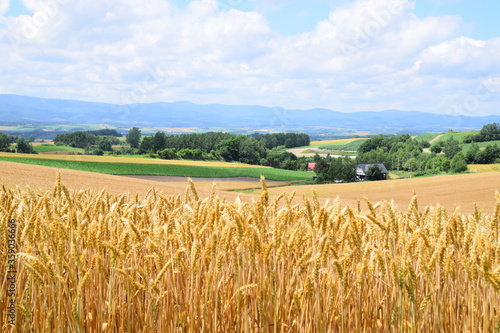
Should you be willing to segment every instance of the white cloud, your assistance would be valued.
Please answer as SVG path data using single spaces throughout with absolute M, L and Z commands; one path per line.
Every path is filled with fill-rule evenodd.
M 10 0 L 0 0 L 0 16 L 3 16 L 9 9 Z
M 271 30 L 263 13 L 234 10 L 220 11 L 216 0 L 196 0 L 181 9 L 164 0 L 83 1 L 51 0 L 52 9 L 45 7 L 49 0 L 25 0 L 23 4 L 35 12 L 30 16 L 0 18 L 0 50 L 6 55 L 0 68 L 0 92 L 111 102 L 139 102 L 188 100 L 201 103 L 255 104 L 300 108 L 327 107 L 343 111 L 376 110 L 395 108 L 440 112 L 446 112 L 447 103 L 474 89 L 474 81 L 486 76 L 500 76 L 500 69 L 495 57 L 500 51 L 500 38 L 487 41 L 478 41 L 460 36 L 461 19 L 456 16 L 418 18 L 413 14 L 414 2 L 403 0 L 359 0 L 333 10 L 325 21 L 318 22 L 313 30 L 285 37 Z M 492 103 L 497 95 L 492 95 L 483 112 L 496 112 Z

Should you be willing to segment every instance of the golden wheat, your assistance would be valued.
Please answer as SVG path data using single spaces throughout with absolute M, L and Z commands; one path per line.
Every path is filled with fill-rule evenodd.
M 500 194 L 493 215 L 489 216 L 476 209 L 473 214 L 465 216 L 456 211 L 449 215 L 441 206 L 419 209 L 416 196 L 412 199 L 406 212 L 400 212 L 389 202 L 373 204 L 367 201 L 367 213 L 341 206 L 339 201 L 321 206 L 315 197 L 295 206 L 284 194 L 274 199 L 268 195 L 264 179 L 262 195 L 252 203 L 231 203 L 212 194 L 206 198 L 200 197 L 191 181 L 183 201 L 180 196 L 165 197 L 153 189 L 144 197 L 67 190 L 59 177 L 53 189 L 45 193 L 3 187 L 0 191 L 0 264 L 7 268 L 8 221 L 15 218 L 17 225 L 16 325 L 9 328 L 7 321 L 6 273 L 3 276 L 0 303 L 0 317 L 5 330 L 15 332 L 369 332 L 457 332 L 492 332 L 500 327 L 500 239 L 499 230 Z

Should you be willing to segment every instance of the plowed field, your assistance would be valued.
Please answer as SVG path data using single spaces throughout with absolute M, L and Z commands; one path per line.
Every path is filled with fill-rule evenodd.
M 364 198 L 366 197 L 374 203 L 380 201 L 393 201 L 401 210 L 405 211 L 415 191 L 418 196 L 418 203 L 420 207 L 441 205 L 452 211 L 455 206 L 459 206 L 462 213 L 469 213 L 473 211 L 473 204 L 476 203 L 478 208 L 486 213 L 490 214 L 495 204 L 495 192 L 500 190 L 500 173 L 488 173 L 468 174 L 412 179 L 402 179 L 389 181 L 323 185 L 293 186 L 274 187 L 269 189 L 269 195 L 278 195 L 284 192 L 290 194 L 296 191 L 296 202 L 302 202 L 302 196 L 311 197 L 314 189 L 321 203 L 327 200 L 333 201 L 338 196 L 343 204 L 348 204 L 355 208 L 360 200 L 365 209 Z M 72 189 L 90 189 L 95 192 L 105 189 L 113 193 L 137 193 L 143 196 L 152 186 L 166 195 L 184 194 L 187 186 L 185 182 L 161 182 L 95 173 L 8 162 L 0 162 L 0 185 L 13 186 L 28 186 L 45 190 L 50 189 L 54 186 L 57 171 L 61 173 L 61 178 L 65 185 Z M 232 200 L 239 196 L 244 200 L 250 200 L 261 191 L 255 191 L 251 194 L 244 194 L 222 191 L 228 189 L 241 189 L 255 187 L 255 183 L 245 182 L 219 182 L 217 186 L 220 195 Z M 209 181 L 194 181 L 201 196 L 208 196 L 213 182 Z
M 62 182 L 70 189 L 100 191 L 104 189 L 114 194 L 129 193 L 142 195 L 146 194 L 149 189 L 154 188 L 166 195 L 171 195 L 184 194 L 188 183 L 176 182 L 172 182 L 166 183 L 148 180 L 128 178 L 128 177 L 108 175 L 90 172 L 63 169 L 10 162 L 0 162 L 0 184 L 9 187 L 21 186 L 22 187 L 28 186 L 34 189 L 48 190 L 53 188 L 56 181 L 56 175 L 59 170 Z M 197 188 L 199 192 L 200 196 L 209 196 L 213 182 L 197 183 Z M 240 193 L 220 191 L 218 195 L 225 196 L 229 199 L 235 199 Z M 242 198 L 249 195 L 241 194 Z

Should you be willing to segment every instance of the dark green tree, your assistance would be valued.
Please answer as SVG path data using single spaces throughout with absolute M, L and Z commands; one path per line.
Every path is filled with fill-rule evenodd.
M 7 150 L 12 142 L 11 137 L 7 135 L 4 133 L 0 132 L 0 151 L 4 151 Z
M 30 154 L 34 154 L 36 153 L 33 148 L 24 138 L 20 137 L 17 141 L 17 152 L 20 153 Z
M 139 128 L 135 127 L 133 127 L 133 128 L 129 130 L 129 132 L 126 136 L 126 140 L 130 145 L 133 148 L 139 148 L 140 141 L 141 137 L 141 131 Z
M 111 141 L 106 137 L 104 137 L 100 140 L 99 145 L 99 149 L 103 151 L 113 151 Z
M 152 152 L 155 153 L 156 153 L 165 148 L 166 148 L 166 136 L 164 132 L 159 131 L 157 132 L 156 132 L 153 138 L 152 147 Z
M 245 136 L 240 142 L 239 151 L 239 161 L 243 163 L 254 164 L 259 164 L 262 158 L 266 157 L 266 152 L 264 144 L 254 138 L 249 136 Z
M 382 180 L 385 178 L 384 175 L 380 169 L 378 165 L 373 165 L 369 167 L 366 173 L 366 179 L 371 181 L 375 181 Z
M 500 147 L 498 147 L 496 143 L 492 145 L 490 144 L 486 146 L 484 150 L 481 150 L 477 153 L 475 162 L 479 164 L 489 164 L 496 163 L 497 160 L 500 159 Z
M 442 149 L 442 145 L 439 143 L 437 143 L 435 144 L 430 147 L 430 151 L 436 154 L 437 154 L 441 153 Z
M 316 162 L 315 172 L 318 178 L 318 182 L 329 182 L 333 181 L 338 180 L 345 182 L 352 182 L 356 180 L 356 162 L 352 159 L 347 157 L 341 158 L 343 157 L 335 158 L 327 157 L 321 159 Z

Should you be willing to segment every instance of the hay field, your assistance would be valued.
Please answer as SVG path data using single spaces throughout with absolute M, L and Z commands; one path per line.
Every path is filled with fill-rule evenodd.
M 500 173 L 484 173 L 477 174 L 451 175 L 425 178 L 401 179 L 387 181 L 340 184 L 293 186 L 269 189 L 269 194 L 278 195 L 284 191 L 288 193 L 295 192 L 297 196 L 312 196 L 314 190 L 318 197 L 324 199 L 329 197 L 330 201 L 339 196 L 343 204 L 348 204 L 354 207 L 366 197 L 373 202 L 388 200 L 393 200 L 396 206 L 404 210 L 410 202 L 414 192 L 418 195 L 419 202 L 423 207 L 441 205 L 449 210 L 453 210 L 455 206 L 459 206 L 462 212 L 472 212 L 474 203 L 480 209 L 490 213 L 495 201 L 495 192 L 500 190 Z
M 355 141 L 360 139 L 362 138 L 349 138 L 347 139 L 337 139 L 333 140 L 317 141 L 312 141 L 310 144 L 310 146 L 318 146 L 330 144 L 343 144 Z
M 203 195 L 191 184 L 184 195 L 166 196 L 151 190 L 143 197 L 105 192 L 71 191 L 58 179 L 51 189 L 45 192 L 0 188 L 0 267 L 16 267 L 15 273 L 2 274 L 1 286 L 14 288 L 15 296 L 0 297 L 0 317 L 4 331 L 11 332 L 340 332 L 493 332 L 500 324 L 500 194 L 491 208 L 494 213 L 490 215 L 478 212 L 468 215 L 432 208 L 419 212 L 417 201 L 414 197 L 407 210 L 401 212 L 389 203 L 369 205 L 366 211 L 347 208 L 337 201 L 325 207 L 313 198 L 296 205 L 285 197 L 269 198 L 264 181 L 262 195 L 251 203 L 223 200 L 214 193 Z M 15 235 L 15 246 L 7 246 L 8 235 Z M 12 327 L 7 322 L 7 313 L 16 316 Z M 11 301 L 16 305 L 11 313 L 7 306 Z
M 478 164 L 474 164 L 468 166 L 470 170 L 480 173 L 499 172 L 500 172 L 500 164 L 484 164 L 482 165 Z
M 134 158 L 124 157 L 106 156 L 84 155 L 63 155 L 65 156 L 57 155 L 33 154 L 17 154 L 0 152 L 0 157 L 19 158 L 54 160 L 72 161 L 79 162 L 89 162 L 112 163 L 143 164 L 168 165 L 202 166 L 205 167 L 223 167 L 238 168 L 242 167 L 247 168 L 269 168 L 269 167 L 245 164 L 241 163 L 217 162 L 215 161 L 199 161 L 177 160 L 169 160 L 145 158 Z

